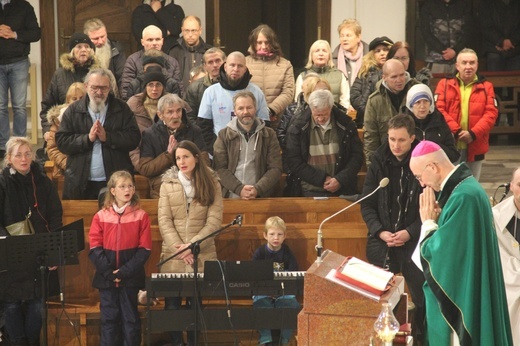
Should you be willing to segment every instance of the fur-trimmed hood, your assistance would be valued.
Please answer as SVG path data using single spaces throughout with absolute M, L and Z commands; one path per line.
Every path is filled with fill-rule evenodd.
M 173 165 L 170 169 L 166 170 L 165 172 L 162 176 L 162 182 L 169 181 L 177 180 L 178 178 L 179 170 L 177 166 Z M 209 168 L 211 172 L 212 176 L 214 180 L 220 181 L 220 180 L 217 174 L 213 169 Z
M 59 127 L 60 122 L 59 117 L 61 113 L 61 110 L 67 106 L 69 106 L 66 104 L 60 104 L 62 105 L 57 105 L 52 107 L 47 113 L 47 119 L 50 124 Z
M 93 68 L 100 68 L 101 66 L 98 59 L 95 55 L 92 55 L 87 62 L 83 65 L 82 66 L 73 64 L 75 60 L 73 56 L 69 51 L 69 53 L 65 53 L 60 56 L 60 64 L 64 70 L 73 71 L 71 72 L 75 73 L 77 67 L 84 68 L 88 70 L 92 69 Z

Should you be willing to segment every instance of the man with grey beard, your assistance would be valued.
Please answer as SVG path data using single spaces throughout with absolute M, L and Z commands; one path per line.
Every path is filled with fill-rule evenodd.
M 84 24 L 84 34 L 88 35 L 90 39 L 96 47 L 95 53 L 102 67 L 110 70 L 116 79 L 118 87 L 120 87 L 120 81 L 126 60 L 126 56 L 120 44 L 116 41 L 108 39 L 106 26 L 104 24 L 100 19 L 96 18 L 88 19 Z
M 59 130 L 56 134 L 56 141 L 58 149 L 67 156 L 63 194 L 63 199 L 98 199 L 99 191 L 106 186 L 107 181 L 114 171 L 123 170 L 133 172 L 133 167 L 128 153 L 139 145 L 141 137 L 139 129 L 133 113 L 125 102 L 115 97 L 109 90 L 112 90 L 110 70 L 100 68 L 91 70 L 85 77 L 85 85 L 87 93 L 85 97 L 69 106 L 63 115 Z

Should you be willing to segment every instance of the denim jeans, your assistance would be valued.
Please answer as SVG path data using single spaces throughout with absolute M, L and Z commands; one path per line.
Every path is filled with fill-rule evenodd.
M 37 344 L 39 340 L 42 323 L 41 310 L 42 306 L 41 299 L 32 299 L 32 300 L 8 302 L 4 302 L 5 329 L 9 339 L 12 344 L 23 344 L 26 342 L 29 344 Z
M 5 149 L 5 145 L 10 136 L 10 127 L 8 111 L 8 91 L 10 92 L 13 115 L 13 136 L 26 136 L 27 128 L 26 104 L 28 80 L 28 73 L 30 64 L 28 59 L 27 59 L 10 64 L 0 65 L 0 149 Z
M 285 295 L 274 298 L 268 296 L 253 296 L 253 308 L 298 308 L 300 305 L 295 296 L 293 295 Z M 272 338 L 272 334 L 270 329 L 260 329 L 259 332 L 259 339 L 258 344 L 263 345 L 267 343 L 273 342 Z M 291 338 L 293 333 L 293 329 L 282 329 L 280 335 L 280 343 L 283 345 L 288 344 Z M 275 344 L 278 344 L 278 341 L 274 340 Z

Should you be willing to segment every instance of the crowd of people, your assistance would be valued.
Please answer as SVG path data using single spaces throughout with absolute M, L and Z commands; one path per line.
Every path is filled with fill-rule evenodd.
M 133 11 L 132 30 L 140 49 L 127 57 L 118 42 L 109 38 L 107 26 L 98 17 L 85 21 L 83 31 L 74 33 L 44 96 L 40 113 L 43 136 L 49 157 L 55 164 L 54 176 L 64 176 L 63 196 L 59 195 L 34 158 L 23 124 L 27 82 L 18 75 L 27 72 L 30 43 L 41 38 L 33 8 L 22 0 L 1 1 L 0 20 L 0 78 L 8 83 L 0 82 L 0 120 L 6 118 L 8 89 L 14 113 L 13 137 L 9 138 L 8 121 L 0 121 L 0 157 L 6 156 L 0 182 L 0 234 L 9 236 L 8 226 L 28 218 L 37 234 L 61 228 L 61 199 L 95 199 L 103 202 L 90 227 L 90 258 L 96 270 L 93 285 L 100 290 L 101 345 L 139 345 L 141 338 L 136 295 L 144 285 L 144 265 L 151 252 L 150 219 L 139 206 L 133 175 L 138 173 L 149 179 L 151 198 L 158 198 L 158 223 L 163 242 L 160 257 L 180 255 L 160 268 L 165 272 L 193 272 L 193 244 L 222 226 L 223 198 L 256 199 L 277 194 L 283 172 L 287 175 L 284 195 L 309 197 L 368 196 L 386 176 L 391 183 L 363 202 L 360 209 L 368 229 L 366 256 L 371 263 L 404 275 L 414 303 L 414 336 L 418 343 L 508 345 L 520 340 L 515 279 L 508 278 L 517 274 L 509 258 L 519 261 L 516 228 L 520 206 L 520 172 L 514 171 L 511 186 L 514 196 L 495 209 L 496 234 L 491 209 L 478 180 L 498 113 L 494 86 L 478 73 L 478 54 L 470 48 L 474 19 L 462 0 L 427 0 L 421 10 L 421 29 L 428 51 L 425 67 L 418 70 L 410 43 L 380 36 L 367 43 L 362 40 L 362 27 L 356 19 L 345 19 L 337 28 L 340 44 L 333 49 L 325 39 L 312 43 L 304 70 L 296 76 L 291 62 L 285 58 L 276 32 L 264 23 L 251 30 L 246 57 L 242 51 L 226 52 L 202 40 L 202 21 L 169 0 L 146 0 Z M 13 345 L 38 345 L 42 321 L 38 314 L 42 304 L 37 273 L 16 274 L 1 273 L 0 293 L 7 336 Z M 478 12 L 481 25 L 485 28 L 484 53 L 490 70 L 520 70 L 520 7 L 515 1 L 495 0 Z M 297 270 L 298 265 L 284 241 L 286 228 L 282 219 L 274 217 L 267 220 L 264 236 L 268 243 L 257 250 L 252 259 L 273 259 L 276 270 Z M 254 297 L 254 307 L 299 306 L 293 296 L 271 297 Z M 199 271 L 203 270 L 204 260 L 217 259 L 214 240 L 201 243 Z M 259 344 L 278 344 L 268 330 L 260 330 Z M 433 92 L 429 86 L 432 72 L 445 74 Z M 368 168 L 362 191 L 358 191 L 357 176 L 364 165 Z M 167 298 L 165 309 L 180 309 L 182 298 Z M 182 332 L 171 332 L 173 345 L 184 345 Z M 472 292 L 473 285 L 457 284 L 464 277 L 480 287 L 479 292 Z M 280 343 L 287 344 L 293 331 L 282 330 Z M 57 279 L 54 266 L 47 273 L 51 284 Z M 463 263 L 459 271 L 445 269 L 454 262 Z M 10 22 L 12 12 L 24 21 Z M 194 333 L 188 333 L 188 345 L 194 344 Z M 191 306 L 194 298 L 187 297 L 186 305 Z

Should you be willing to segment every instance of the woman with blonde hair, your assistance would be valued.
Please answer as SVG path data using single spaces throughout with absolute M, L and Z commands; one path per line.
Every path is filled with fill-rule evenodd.
M 362 29 L 360 24 L 356 19 L 350 18 L 342 21 L 338 28 L 340 43 L 334 50 L 332 54 L 332 58 L 335 65 L 339 70 L 343 72 L 351 88 L 362 65 L 363 56 L 369 51 L 367 43 L 361 41 L 361 33 Z
M 327 80 L 331 87 L 331 91 L 334 97 L 334 101 L 339 104 L 347 110 L 351 107 L 350 102 L 350 87 L 344 74 L 333 65 L 331 48 L 328 42 L 324 40 L 317 40 L 310 46 L 308 61 L 305 67 L 307 69 L 301 73 L 296 80 L 295 101 L 298 101 L 298 96 L 302 90 L 303 77 L 307 74 L 311 72 L 317 73 L 321 77 Z
M 55 186 L 43 171 L 40 165 L 34 161 L 34 154 L 30 141 L 24 137 L 11 137 L 6 144 L 6 155 L 4 163 L 5 167 L 0 174 L 0 236 L 19 236 L 9 226 L 28 219 L 32 225 L 35 233 L 47 233 L 56 230 L 62 226 L 62 206 Z M 37 261 L 34 259 L 34 270 L 10 270 L 0 273 L 0 303 L 4 308 L 5 329 L 10 345 L 39 345 L 42 322 L 41 310 L 42 306 L 41 286 L 42 282 L 40 273 L 37 269 Z M 54 296 L 59 293 L 59 284 L 55 266 L 45 269 L 48 297 Z
M 55 135 L 58 130 L 63 114 L 70 104 L 82 98 L 86 93 L 85 84 L 80 82 L 74 82 L 69 88 L 66 95 L 65 104 L 54 106 L 47 113 L 47 117 L 50 127 L 47 142 L 47 153 L 49 160 L 54 162 L 53 173 L 53 177 L 62 176 L 66 168 L 67 156 L 59 151 L 56 144 Z
M 352 86 L 350 93 L 350 98 L 353 108 L 357 111 L 356 124 L 358 128 L 362 128 L 364 121 L 364 112 L 369 95 L 375 91 L 376 84 L 382 77 L 382 67 L 387 57 L 390 48 L 393 44 L 392 40 L 385 36 L 381 37 L 378 37 L 371 41 L 369 45 L 369 52 L 363 57 L 363 61 L 357 78 Z

